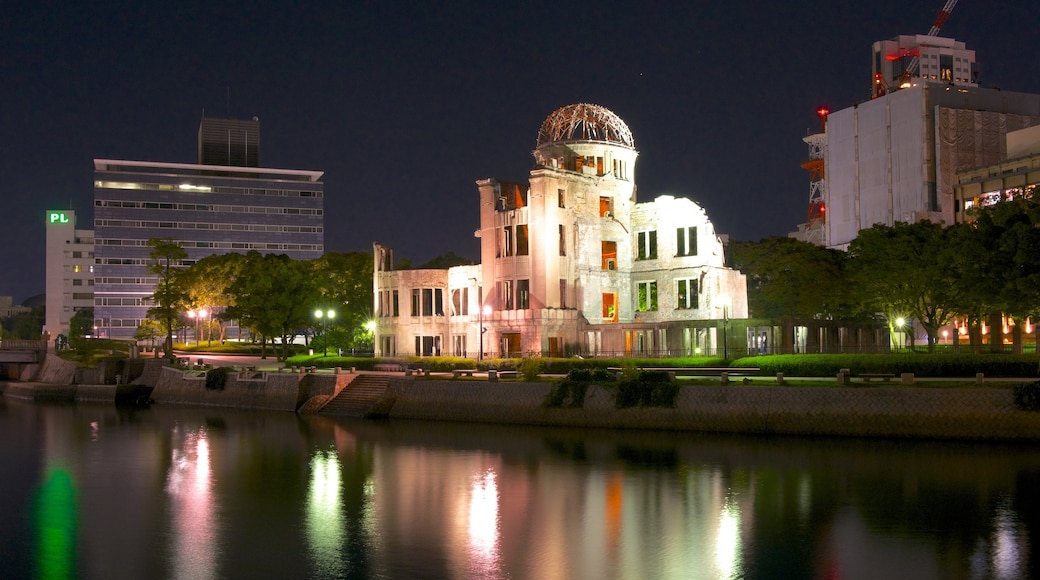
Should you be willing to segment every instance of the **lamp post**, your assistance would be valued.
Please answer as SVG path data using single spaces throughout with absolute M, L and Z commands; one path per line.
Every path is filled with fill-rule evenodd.
M 207 333 L 207 346 L 211 346 L 211 335 L 209 331 L 208 325 L 206 320 L 209 315 L 209 311 L 203 307 L 202 309 L 198 310 L 198 317 L 201 324 L 202 332 Z
M 198 336 L 198 324 L 197 313 L 193 310 L 189 310 L 186 315 L 195 323 L 195 327 L 194 331 L 196 342 L 197 347 L 199 343 Z
M 327 356 L 327 326 L 328 320 L 335 317 L 335 312 L 330 309 L 326 311 L 325 310 L 317 309 L 314 314 L 316 318 L 322 321 L 323 327 L 322 331 L 323 341 L 323 356 Z
M 489 305 L 485 305 L 478 309 L 478 318 L 479 340 L 479 347 L 478 360 L 482 360 L 483 356 L 483 338 L 484 334 L 487 330 L 483 325 L 483 316 L 491 314 L 491 308 Z

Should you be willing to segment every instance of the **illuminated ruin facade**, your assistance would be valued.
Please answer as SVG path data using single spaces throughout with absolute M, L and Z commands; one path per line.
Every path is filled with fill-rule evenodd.
M 374 277 L 377 355 L 519 356 L 535 353 L 552 356 L 577 354 L 688 355 L 721 351 L 726 347 L 726 320 L 748 318 L 747 289 L 744 274 L 725 266 L 723 245 L 702 207 L 687 199 L 661 195 L 651 202 L 637 203 L 635 180 L 637 153 L 629 127 L 615 114 L 597 105 L 578 104 L 558 109 L 543 122 L 534 152 L 535 165 L 526 184 L 486 178 L 477 182 L 480 207 L 480 264 L 440 270 L 394 270 L 391 250 L 376 243 Z

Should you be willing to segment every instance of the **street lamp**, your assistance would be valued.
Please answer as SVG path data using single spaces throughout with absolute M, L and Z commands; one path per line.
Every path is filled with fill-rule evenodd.
M 487 330 L 483 325 L 483 316 L 492 314 L 490 305 L 483 305 L 478 311 L 479 346 L 478 360 L 482 360 L 483 356 L 483 338 L 484 334 Z
M 198 338 L 198 326 L 197 313 L 193 310 L 189 310 L 187 313 L 188 318 L 192 320 L 195 324 L 194 332 L 196 341 L 196 347 L 199 343 Z
M 205 307 L 198 310 L 189 310 L 187 313 L 188 318 L 193 320 L 195 323 L 195 332 L 196 346 L 199 346 L 200 326 L 200 321 L 203 321 L 209 314 Z
M 323 327 L 322 333 L 323 339 L 323 356 L 327 356 L 327 328 L 328 320 L 335 317 L 335 312 L 330 309 L 326 311 L 319 309 L 314 312 L 316 318 L 322 321 Z

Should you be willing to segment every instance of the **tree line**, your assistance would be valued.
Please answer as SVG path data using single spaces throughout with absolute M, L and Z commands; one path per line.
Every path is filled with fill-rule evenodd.
M 359 252 L 340 253 L 332 252 L 312 260 L 295 260 L 285 255 L 263 254 L 253 251 L 243 254 L 232 253 L 208 256 L 187 267 L 181 265 L 188 255 L 175 239 L 149 239 L 151 271 L 159 277 L 148 316 L 138 333 L 139 339 L 165 333 L 166 353 L 172 352 L 174 328 L 199 325 L 205 340 L 224 341 L 229 321 L 235 321 L 261 343 L 263 357 L 268 344 L 281 344 L 277 356 L 284 359 L 290 355 L 289 346 L 295 338 L 313 328 L 327 329 L 327 336 L 321 335 L 320 341 L 343 348 L 370 349 L 372 337 L 366 323 L 372 319 L 372 258 L 370 254 Z M 335 318 L 320 328 L 314 315 L 316 309 L 335 311 Z M 204 308 L 208 310 L 206 320 L 194 321 L 187 319 L 187 314 Z
M 999 333 L 1002 315 L 1021 322 L 1040 313 L 1040 200 L 1025 196 L 969 211 L 970 222 L 946 226 L 926 221 L 875 226 L 861 231 L 846 251 L 832 250 L 789 238 L 771 237 L 758 242 L 733 242 L 731 249 L 732 264 L 747 275 L 751 316 L 766 318 L 785 316 L 845 319 L 886 318 L 893 327 L 898 318 L 916 321 L 925 331 L 930 351 L 939 341 L 939 329 L 957 318 L 966 322 L 971 345 L 981 344 L 981 326 L 987 322 Z M 1017 324 L 1014 332 L 1021 332 L 1023 325 Z

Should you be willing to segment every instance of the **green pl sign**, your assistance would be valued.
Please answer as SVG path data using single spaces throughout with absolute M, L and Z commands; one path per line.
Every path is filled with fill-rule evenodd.
M 68 217 L 65 212 L 48 212 L 48 222 L 52 224 L 58 223 L 59 224 L 66 224 L 70 221 Z

